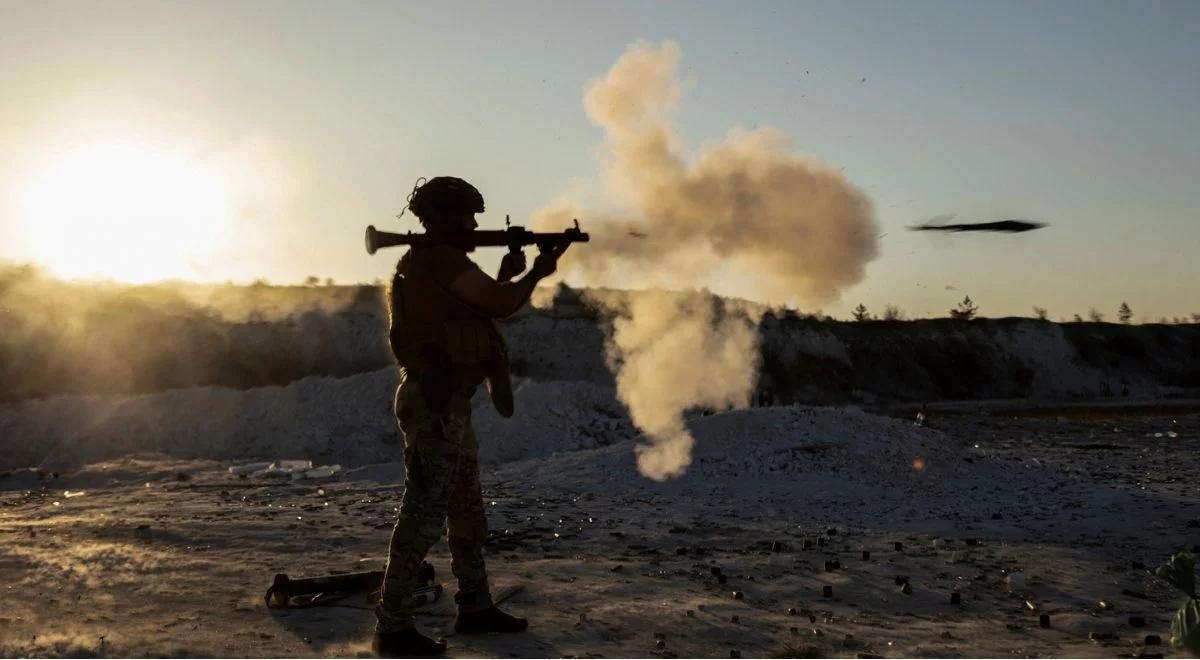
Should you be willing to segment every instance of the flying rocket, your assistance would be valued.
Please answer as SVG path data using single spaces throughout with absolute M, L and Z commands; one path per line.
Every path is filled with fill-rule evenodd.
M 975 231 L 1015 233 L 1029 231 L 1047 226 L 1046 223 L 1039 223 L 1026 220 L 1012 219 L 991 222 L 977 223 L 938 224 L 925 223 L 908 227 L 916 231 L 949 231 L 954 232 Z

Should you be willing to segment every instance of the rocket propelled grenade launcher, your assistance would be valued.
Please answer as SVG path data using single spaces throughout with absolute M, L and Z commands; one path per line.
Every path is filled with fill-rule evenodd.
M 502 230 L 479 230 L 457 234 L 432 236 L 427 233 L 395 233 L 379 231 L 372 225 L 367 227 L 365 239 L 367 252 L 371 255 L 381 248 L 403 245 L 422 247 L 440 244 L 471 244 L 477 247 L 507 247 L 511 251 L 519 251 L 523 246 L 534 245 L 543 248 L 564 243 L 584 243 L 590 240 L 589 234 L 580 230 L 578 220 L 574 220 L 574 227 L 562 232 L 532 232 L 521 226 L 509 226 Z

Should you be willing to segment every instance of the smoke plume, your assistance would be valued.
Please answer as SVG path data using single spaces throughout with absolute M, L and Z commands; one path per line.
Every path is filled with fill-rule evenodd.
M 681 475 L 690 463 L 693 439 L 683 423 L 682 411 L 698 406 L 717 409 L 748 405 L 757 369 L 758 337 L 755 325 L 747 315 L 724 311 L 720 299 L 707 293 L 673 294 L 660 289 L 633 296 L 625 315 L 617 317 L 607 346 L 611 365 L 614 361 L 618 396 L 629 408 L 632 421 L 655 442 L 638 448 L 639 472 L 657 480 Z
M 771 303 L 822 304 L 836 300 L 842 290 L 862 280 L 868 263 L 877 255 L 876 228 L 869 200 L 838 172 L 790 151 L 790 138 L 776 129 L 734 130 L 722 141 L 705 145 L 691 161 L 672 122 L 683 91 L 676 74 L 681 52 L 675 43 L 634 43 L 605 75 L 589 84 L 584 99 L 586 113 L 605 133 L 602 157 L 605 180 L 623 209 L 598 216 L 561 201 L 535 214 L 534 225 L 547 230 L 560 230 L 578 216 L 593 240 L 567 253 L 560 270 L 589 284 L 681 289 L 708 287 Z M 703 296 L 651 296 L 621 312 L 609 345 L 609 360 L 616 370 L 621 397 L 652 443 L 638 454 L 641 473 L 657 480 L 681 474 L 689 463 L 692 440 L 681 418 L 690 407 L 743 405 L 752 394 L 758 362 L 757 339 L 744 315 L 713 315 L 711 300 Z

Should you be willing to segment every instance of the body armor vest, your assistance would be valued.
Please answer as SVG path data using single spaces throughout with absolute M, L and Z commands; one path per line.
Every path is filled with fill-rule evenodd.
M 428 388 L 438 390 L 465 385 L 472 387 L 485 380 L 497 410 L 506 418 L 514 413 L 507 347 L 493 320 L 460 301 L 424 273 L 414 271 L 411 251 L 401 259 L 392 280 L 390 293 L 389 344 L 394 357 L 409 377 L 421 378 Z

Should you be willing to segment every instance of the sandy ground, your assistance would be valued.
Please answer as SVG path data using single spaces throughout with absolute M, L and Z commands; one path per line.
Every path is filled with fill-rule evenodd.
M 500 464 L 483 475 L 493 537 L 488 561 L 495 585 L 524 584 L 505 607 L 532 620 L 529 633 L 506 637 L 457 637 L 445 608 L 419 618 L 422 628 L 448 637 L 451 657 L 901 657 L 1178 655 L 1169 646 L 1145 645 L 1148 634 L 1168 639 L 1169 620 L 1181 596 L 1148 574 L 1174 550 L 1200 545 L 1200 485 L 1196 482 L 1200 416 L 1031 418 L 980 414 L 934 415 L 923 429 L 902 420 L 801 408 L 729 412 L 693 421 L 698 459 L 686 478 L 662 486 L 632 478 L 632 447 L 624 443 Z M 137 457 L 106 461 L 57 478 L 19 470 L 0 479 L 0 656 L 366 656 L 374 618 L 364 598 L 313 610 L 269 611 L 261 600 L 274 572 L 304 576 L 381 567 L 399 497 L 400 465 L 370 465 L 318 483 L 234 477 L 225 462 Z M 752 423 L 774 430 L 776 445 L 740 445 L 738 432 Z M 841 426 L 867 429 L 890 442 L 830 438 L 833 431 L 799 432 Z M 448 550 L 441 541 L 430 556 L 442 580 L 449 578 Z M 1013 594 L 1007 576 L 1018 570 L 1026 583 Z M 896 578 L 907 578 L 911 593 L 903 593 Z M 1050 628 L 1039 627 L 1040 614 L 1049 614 Z

